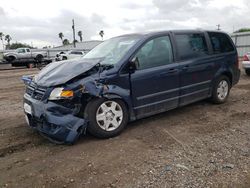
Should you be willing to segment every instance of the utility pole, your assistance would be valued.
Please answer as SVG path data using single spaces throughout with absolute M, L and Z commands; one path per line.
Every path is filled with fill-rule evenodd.
M 75 49 L 76 47 L 75 40 L 76 42 L 75 35 L 75 27 L 74 20 L 73 18 L 72 22 L 73 36 L 73 44 Z
M 215 26 L 217 26 L 217 30 L 220 31 L 221 29 L 220 30 L 221 25 L 219 24 L 217 25 Z

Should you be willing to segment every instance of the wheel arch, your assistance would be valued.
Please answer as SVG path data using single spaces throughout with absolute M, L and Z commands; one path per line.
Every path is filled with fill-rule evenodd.
M 213 84 L 215 80 L 219 78 L 219 77 L 223 75 L 228 77 L 231 85 L 232 87 L 233 79 L 233 75 L 232 70 L 222 69 L 223 70 L 219 70 L 215 75 L 214 79 L 213 80 Z
M 225 71 L 224 73 L 223 71 L 221 75 L 223 75 L 229 78 L 230 84 L 231 87 L 232 85 L 233 76 L 232 73 L 229 71 Z
M 9 60 L 13 61 L 17 59 L 17 56 L 13 54 L 10 54 L 4 57 L 7 61 L 11 61 Z

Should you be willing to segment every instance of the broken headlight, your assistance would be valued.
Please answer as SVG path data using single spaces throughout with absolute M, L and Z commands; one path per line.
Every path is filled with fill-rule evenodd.
M 64 88 L 54 88 L 51 93 L 49 97 L 49 100 L 56 100 L 65 99 L 69 99 L 73 97 L 74 96 L 74 92 L 71 90 L 64 90 Z

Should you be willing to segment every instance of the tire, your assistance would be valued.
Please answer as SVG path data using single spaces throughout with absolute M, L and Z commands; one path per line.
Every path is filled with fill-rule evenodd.
M 98 98 L 100 99 L 95 99 L 93 100 L 87 105 L 86 110 L 86 117 L 89 121 L 89 124 L 87 129 L 89 133 L 96 137 L 101 138 L 110 138 L 119 135 L 123 130 L 127 124 L 128 122 L 128 112 L 127 108 L 125 104 L 122 100 L 116 99 L 109 100 L 102 98 Z M 114 105 L 112 109 L 110 104 L 116 105 L 114 111 Z M 99 121 L 98 118 L 97 113 L 98 115 L 99 113 Z M 105 112 L 103 109 L 105 109 L 106 108 Z M 101 115 L 104 114 L 106 115 Z M 112 123 L 115 122 L 114 124 Z
M 16 58 L 14 56 L 10 56 L 5 59 L 9 62 L 13 62 Z
M 62 59 L 63 60 L 67 60 L 67 57 L 63 56 Z
M 36 56 L 36 60 L 38 63 L 42 63 L 43 57 L 42 55 L 38 55 Z
M 230 81 L 228 77 L 224 75 L 221 76 L 215 80 L 213 87 L 211 101 L 216 104 L 221 104 L 226 102 L 230 93 L 231 85 Z
M 250 76 L 250 69 L 245 69 L 245 73 L 249 76 Z

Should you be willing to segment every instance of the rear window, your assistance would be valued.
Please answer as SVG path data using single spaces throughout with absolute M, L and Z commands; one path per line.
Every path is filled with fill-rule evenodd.
M 186 60 L 199 57 L 206 56 L 208 55 L 208 49 L 205 38 L 204 34 L 178 34 L 174 37 L 176 38 L 177 48 L 180 59 L 181 60 Z
M 235 50 L 233 45 L 231 41 L 227 35 L 222 33 L 210 32 L 208 32 L 208 34 L 210 38 L 212 46 L 214 53 L 218 54 L 221 53 L 231 52 Z

